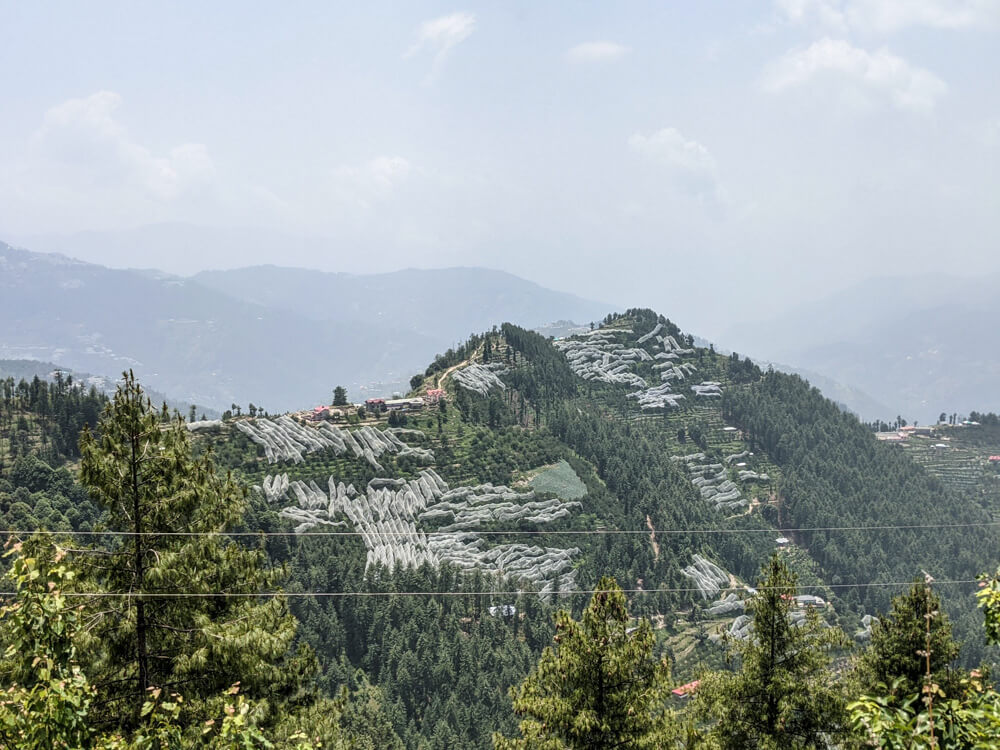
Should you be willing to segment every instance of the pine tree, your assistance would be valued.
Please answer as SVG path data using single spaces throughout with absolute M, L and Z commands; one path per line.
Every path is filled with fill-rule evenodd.
M 890 611 L 872 625 L 870 645 L 859 659 L 852 677 L 860 692 L 871 693 L 895 687 L 892 693 L 907 696 L 918 693 L 924 683 L 927 666 L 925 651 L 930 650 L 930 669 L 933 680 L 948 697 L 958 697 L 961 691 L 961 674 L 949 666 L 959 654 L 959 645 L 952 637 L 951 627 L 947 614 L 942 611 L 940 599 L 927 584 L 917 581 L 906 593 L 893 598 Z M 927 613 L 934 613 L 928 620 Z
M 555 647 L 546 648 L 536 667 L 521 685 L 511 691 L 514 710 L 522 718 L 519 725 L 521 738 L 493 737 L 497 750 L 523 750 L 538 748 L 561 750 L 617 748 L 662 748 L 671 745 L 675 734 L 671 715 L 665 706 L 669 697 L 669 671 L 667 662 L 653 658 L 654 636 L 649 621 L 641 620 L 637 627 L 630 628 L 624 593 L 612 578 L 604 577 L 579 623 L 561 610 L 556 615 Z
M 843 642 L 843 634 L 836 630 L 823 628 L 814 610 L 808 610 L 803 624 L 797 626 L 790 617 L 796 608 L 796 577 L 776 554 L 764 566 L 756 595 L 748 602 L 748 611 L 754 620 L 750 638 L 731 643 L 731 655 L 739 660 L 739 671 L 711 674 L 702 680 L 696 706 L 703 716 L 716 722 L 710 733 L 722 748 L 826 748 L 828 738 L 843 734 L 845 725 L 844 700 L 830 680 L 830 648 Z
M 889 685 L 889 695 L 882 684 L 871 694 L 862 695 L 848 706 L 853 726 L 865 746 L 898 750 L 952 748 L 994 748 L 1000 735 L 1000 694 L 985 680 L 981 670 L 974 670 L 966 677 L 959 678 L 947 669 L 945 674 L 953 683 L 950 694 L 939 684 L 933 670 L 942 666 L 940 659 L 935 665 L 935 644 L 941 651 L 941 659 L 951 652 L 953 643 L 947 630 L 934 624 L 943 614 L 934 608 L 938 603 L 930 588 L 931 578 L 922 583 L 916 583 L 911 591 L 893 600 L 893 611 L 883 635 L 902 630 L 907 638 L 913 638 L 909 628 L 897 628 L 913 619 L 909 610 L 922 601 L 924 608 L 922 628 L 924 642 L 919 655 L 925 665 L 918 691 L 906 695 L 904 685 L 912 682 L 912 675 L 895 675 Z M 985 616 L 984 623 L 987 642 L 996 645 L 1000 642 L 1000 570 L 993 577 L 986 577 L 982 588 L 976 595 Z M 906 672 L 912 667 L 907 657 L 901 663 Z
M 178 419 L 165 425 L 151 405 L 130 371 L 100 420 L 95 434 L 85 430 L 81 438 L 81 482 L 104 507 L 109 530 L 121 535 L 106 550 L 81 551 L 87 586 L 109 595 L 93 599 L 85 615 L 92 663 L 87 666 L 109 721 L 130 725 L 136 722 L 150 686 L 184 693 L 188 711 L 197 711 L 200 699 L 216 695 L 237 681 L 251 698 L 268 698 L 272 704 L 295 691 L 314 666 L 309 654 L 289 652 L 295 635 L 295 621 L 282 597 L 256 598 L 276 584 L 277 571 L 264 569 L 262 551 L 235 543 L 222 535 L 242 518 L 246 502 L 244 490 L 228 475 L 222 476 L 215 470 L 210 452 L 194 459 L 184 424 Z

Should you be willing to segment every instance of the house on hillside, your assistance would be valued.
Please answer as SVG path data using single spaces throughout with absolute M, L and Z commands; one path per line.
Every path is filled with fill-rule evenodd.
M 877 440 L 885 442 L 902 442 L 906 441 L 908 437 L 908 433 L 896 431 L 888 431 L 884 432 L 876 432 L 875 435 Z
M 305 418 L 310 421 L 323 421 L 332 415 L 330 413 L 333 409 L 333 407 L 320 405 L 314 408 L 311 412 L 307 414 Z
M 804 594 L 795 596 L 794 598 L 797 604 L 801 607 L 826 607 L 826 601 L 820 597 L 812 595 L 806 595 Z
M 402 411 L 409 412 L 422 410 L 425 405 L 424 399 L 420 397 L 406 399 L 390 399 L 384 401 L 384 408 L 389 411 Z
M 374 414 L 380 414 L 386 410 L 386 401 L 382 398 L 370 398 L 365 401 L 365 409 Z
M 676 688 L 671 691 L 674 698 L 682 701 L 690 699 L 697 690 L 700 685 L 700 680 L 695 680 Z
M 436 404 L 440 401 L 445 398 L 445 393 L 444 389 L 437 388 L 435 389 L 428 389 L 424 399 L 427 404 Z

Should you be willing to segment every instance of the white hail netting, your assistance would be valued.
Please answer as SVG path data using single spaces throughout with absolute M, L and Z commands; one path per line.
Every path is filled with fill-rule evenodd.
M 681 573 L 693 581 L 704 599 L 708 600 L 719 592 L 721 588 L 728 585 L 730 581 L 730 575 L 721 568 L 700 555 L 695 553 L 692 565 L 682 569 Z
M 709 398 L 722 398 L 721 383 L 714 381 L 705 381 L 700 384 L 691 386 L 691 389 L 697 396 Z
M 616 334 L 632 332 L 619 329 L 599 329 L 573 338 L 556 341 L 553 345 L 564 354 L 572 371 L 581 378 L 637 388 L 627 396 L 636 400 L 640 409 L 676 408 L 685 396 L 672 391 L 671 383 L 685 379 L 697 370 L 692 363 L 676 363 L 682 355 L 692 354 L 694 350 L 681 347 L 673 337 L 658 335 L 664 326 L 658 322 L 652 330 L 637 339 L 637 348 L 623 348 L 615 339 Z M 659 372 L 661 384 L 650 387 L 645 379 L 631 370 L 634 363 L 661 360 L 652 366 Z M 661 347 L 665 350 L 652 355 L 641 346 L 652 340 L 653 348 Z
M 654 329 L 639 338 L 637 342 L 639 345 L 644 344 L 648 340 L 654 337 L 661 331 L 663 327 L 662 323 L 658 322 Z
M 743 614 L 736 617 L 728 630 L 729 637 L 739 640 L 746 640 L 752 635 L 754 630 L 752 616 Z M 787 617 L 789 623 L 794 627 L 804 627 L 807 623 L 807 614 L 803 608 L 789 610 Z M 866 614 L 868 621 L 866 625 L 862 619 L 863 626 L 854 636 L 861 641 L 871 637 L 871 622 L 875 619 Z M 826 628 L 830 625 L 821 619 L 820 626 Z M 718 641 L 718 636 L 713 634 L 710 638 L 714 641 Z
M 506 386 L 498 375 L 506 374 L 510 371 L 500 363 L 491 363 L 487 364 L 471 364 L 461 369 L 454 371 L 451 375 L 452 380 L 465 389 L 478 393 L 484 396 L 488 395 L 491 390 L 496 389 L 504 390 Z
M 327 422 L 321 422 L 318 427 L 311 427 L 300 424 L 286 414 L 273 420 L 263 418 L 235 421 L 235 426 L 251 440 L 264 448 L 266 460 L 271 463 L 286 459 L 301 464 L 304 454 L 330 449 L 338 456 L 350 451 L 358 458 L 363 458 L 378 471 L 384 470 L 376 458 L 385 453 L 395 454 L 401 457 L 408 456 L 424 461 L 430 462 L 434 460 L 432 450 L 407 446 L 398 436 L 402 432 L 390 429 L 381 431 L 367 425 L 354 431 L 344 430 Z M 418 431 L 410 430 L 404 432 L 424 435 Z
M 738 597 L 736 593 L 730 593 L 714 602 L 704 610 L 704 614 L 715 616 L 729 614 L 736 611 L 744 611 L 745 607 L 745 602 Z
M 878 622 L 878 618 L 866 613 L 861 620 L 861 626 L 854 634 L 855 639 L 862 641 L 868 641 L 871 637 L 873 625 Z
M 668 382 L 660 386 L 653 387 L 627 394 L 627 398 L 636 399 L 640 408 L 645 409 L 662 408 L 667 406 L 672 407 L 679 407 L 679 399 L 684 399 L 684 395 L 673 393 Z
M 692 484 L 697 487 L 702 498 L 717 510 L 728 510 L 748 506 L 748 500 L 742 496 L 741 490 L 733 481 L 728 478 L 728 471 L 721 463 L 707 463 L 705 453 L 696 453 L 683 456 L 673 456 L 670 460 L 684 463 Z
M 199 421 L 186 422 L 186 428 L 190 431 L 208 430 L 220 428 L 223 424 L 221 420 L 203 420 Z
M 728 631 L 730 636 L 738 640 L 746 640 L 750 635 L 753 625 L 752 618 L 748 615 L 744 614 L 735 618 Z
M 561 591 L 572 591 L 575 587 L 576 570 L 572 568 L 572 558 L 580 552 L 579 548 L 563 549 L 515 544 L 498 545 L 491 548 L 485 547 L 482 539 L 473 533 L 460 532 L 446 535 L 435 535 L 429 539 L 429 546 L 440 563 L 447 563 L 465 569 L 479 569 L 532 584 L 542 593 L 550 593 L 557 588 Z
M 488 484 L 451 489 L 433 469 L 424 469 L 415 480 L 373 478 L 363 493 L 330 477 L 328 493 L 321 490 L 314 482 L 288 481 L 286 475 L 264 479 L 264 492 L 270 499 L 281 486 L 295 498 L 296 504 L 283 508 L 279 515 L 296 522 L 295 532 L 301 533 L 321 525 L 348 525 L 335 519 L 340 515 L 360 534 L 368 551 L 366 565 L 381 564 L 391 568 L 428 563 L 435 566 L 448 563 L 467 569 L 478 569 L 540 586 L 542 592 L 574 590 L 576 573 L 571 563 L 580 550 L 509 544 L 487 547 L 482 539 L 468 530 L 486 522 L 528 521 L 534 523 L 547 523 L 567 516 L 582 504 L 558 500 L 534 501 L 534 492 L 518 493 L 505 486 Z M 429 537 L 416 523 L 446 519 L 453 522 Z
M 265 477 L 262 484 L 262 490 L 265 497 L 270 503 L 277 503 L 287 492 L 289 485 L 289 478 L 287 473 L 273 476 L 270 475 Z
M 583 508 L 579 502 L 568 502 L 555 498 L 548 500 L 535 501 L 533 492 L 518 493 L 503 485 L 495 486 L 488 483 L 474 487 L 462 487 L 445 493 L 436 504 L 419 515 L 420 520 L 450 520 L 449 524 L 441 527 L 440 531 L 451 531 L 466 530 L 479 527 L 482 523 L 524 521 L 535 523 L 546 523 L 569 516 L 572 510 Z

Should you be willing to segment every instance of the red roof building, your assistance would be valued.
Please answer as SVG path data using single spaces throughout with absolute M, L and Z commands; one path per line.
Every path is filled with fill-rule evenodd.
M 695 680 L 672 690 L 672 693 L 674 697 L 682 699 L 687 699 L 696 691 L 700 685 L 700 680 Z

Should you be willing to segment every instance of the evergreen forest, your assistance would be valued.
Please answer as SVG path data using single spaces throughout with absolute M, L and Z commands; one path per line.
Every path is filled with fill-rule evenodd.
M 942 421 L 932 436 L 889 442 L 831 401 L 800 377 L 760 368 L 747 358 L 699 347 L 676 324 L 650 309 L 608 315 L 586 332 L 557 341 L 508 323 L 472 336 L 411 378 L 410 405 L 347 404 L 341 387 L 336 408 L 279 415 L 235 407 L 218 420 L 199 420 L 151 402 L 131 372 L 111 398 L 65 378 L 0 381 L 0 526 L 4 531 L 0 748 L 67 748 L 612 748 L 995 747 L 1000 736 L 1000 698 L 994 690 L 1000 623 L 998 468 L 987 460 L 1000 451 L 996 416 Z

